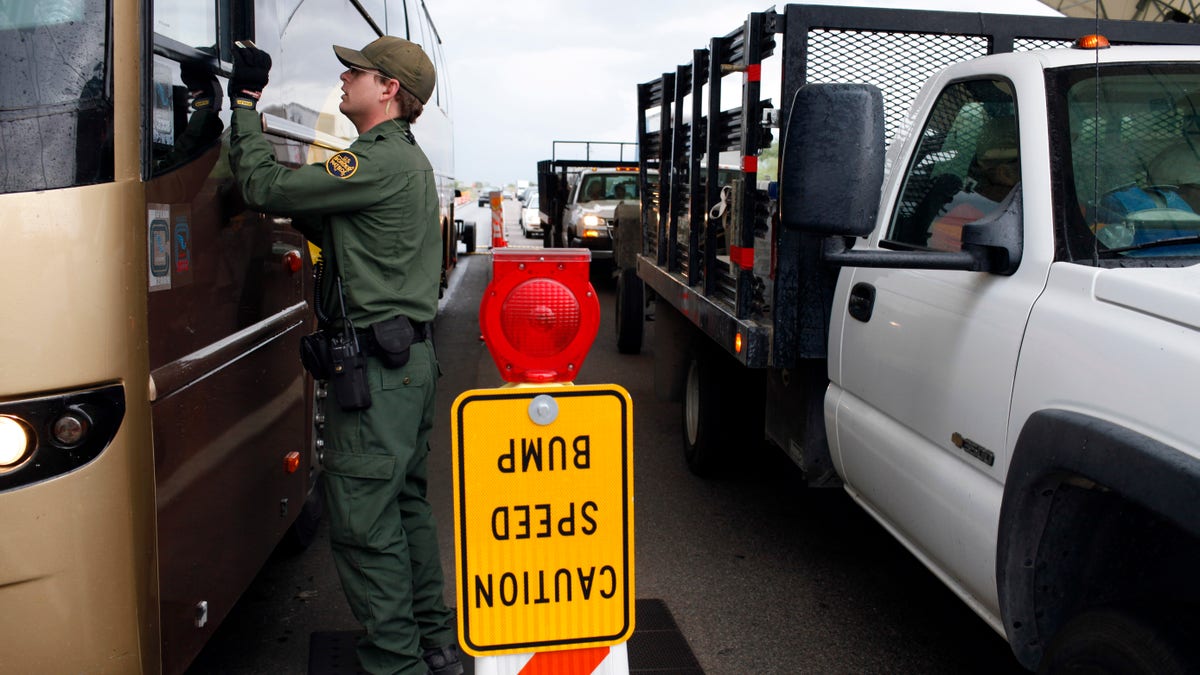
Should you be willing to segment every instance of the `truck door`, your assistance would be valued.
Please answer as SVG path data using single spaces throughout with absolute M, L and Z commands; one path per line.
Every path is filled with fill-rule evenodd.
M 1006 459 L 1006 427 L 1014 371 L 1026 320 L 1045 279 L 1035 265 L 1025 264 L 1012 276 L 960 271 L 876 269 L 844 269 L 841 274 L 831 316 L 830 392 L 825 405 L 835 436 L 830 442 L 848 490 L 927 563 L 951 573 L 948 583 L 986 601 L 995 616 L 994 544 Z M 995 210 L 1011 194 L 1021 203 L 1021 156 L 1013 86 L 1002 78 L 954 82 L 940 92 L 911 154 L 896 200 L 882 209 L 890 222 L 876 238 L 878 247 L 912 251 L 959 250 L 961 226 Z M 1031 118 L 1042 113 L 1029 105 Z

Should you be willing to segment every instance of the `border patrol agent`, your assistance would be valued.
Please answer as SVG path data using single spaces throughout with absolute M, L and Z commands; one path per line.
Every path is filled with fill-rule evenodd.
M 457 675 L 462 672 L 452 615 L 443 602 L 443 578 L 435 526 L 426 496 L 427 440 L 433 424 L 437 364 L 426 326 L 435 318 L 441 270 L 439 207 L 431 165 L 409 129 L 432 94 L 435 82 L 434 64 L 416 43 L 385 35 L 359 51 L 334 45 L 335 56 L 348 68 L 341 76 L 343 96 L 339 108 L 361 133 L 356 142 L 324 163 L 293 169 L 278 164 L 255 109 L 270 70 L 270 56 L 252 46 L 236 49 L 229 91 L 233 113 L 230 161 L 247 203 L 258 210 L 292 216 L 294 226 L 322 247 L 326 267 L 319 292 L 321 308 L 337 310 L 341 293 L 346 314 L 365 346 L 370 408 L 347 411 L 330 404 L 326 421 L 325 486 L 334 558 L 350 608 L 367 630 L 357 649 L 362 667 L 372 673 Z M 405 317 L 415 330 L 405 364 L 389 369 L 371 349 L 371 326 Z

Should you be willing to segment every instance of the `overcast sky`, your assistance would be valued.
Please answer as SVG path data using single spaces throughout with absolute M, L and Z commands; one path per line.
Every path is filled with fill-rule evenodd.
M 636 86 L 691 60 L 691 50 L 705 47 L 713 36 L 731 33 L 751 11 L 762 11 L 772 6 L 769 0 L 508 0 L 502 3 L 473 0 L 425 0 L 442 39 L 451 89 L 455 140 L 455 176 L 465 184 L 478 181 L 500 185 L 536 179 L 536 161 L 550 157 L 552 140 L 636 141 Z M 1034 14 L 1056 14 L 1037 0 L 880 0 L 876 2 L 825 0 L 819 4 L 853 5 Z

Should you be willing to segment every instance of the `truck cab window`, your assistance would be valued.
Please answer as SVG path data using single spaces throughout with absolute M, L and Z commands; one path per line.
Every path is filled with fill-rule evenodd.
M 993 212 L 1020 180 L 1019 148 L 1015 104 L 1011 87 L 1006 81 L 989 79 L 955 83 L 945 89 L 935 103 L 906 174 L 900 199 L 894 209 L 886 241 L 908 247 L 945 251 L 961 251 L 961 227 Z
M 1183 258 L 1186 265 L 1200 255 L 1200 71 L 1193 66 L 1165 66 L 1144 64 L 1113 66 L 1106 69 L 1084 68 L 1064 70 L 1052 77 L 1061 88 L 1052 109 L 1056 122 L 1053 141 L 1071 160 L 1062 170 L 1059 218 L 1066 221 L 1060 228 L 1060 255 L 1070 260 Z M 1104 93 L 1097 102 L 1095 91 Z

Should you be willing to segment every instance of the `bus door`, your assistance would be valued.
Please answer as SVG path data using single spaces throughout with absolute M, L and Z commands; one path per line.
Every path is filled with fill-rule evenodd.
M 288 220 L 248 210 L 231 175 L 227 158 L 230 111 L 192 110 L 180 74 L 183 66 L 200 67 L 221 78 L 218 85 L 223 93 L 234 39 L 250 36 L 243 2 L 155 0 L 145 125 L 147 273 L 148 323 L 157 515 L 163 670 L 176 673 L 186 668 L 266 560 L 306 501 L 311 465 L 311 383 L 298 362 L 299 337 L 313 329 L 308 302 L 311 266 L 305 241 Z M 298 164 L 306 157 L 306 149 L 280 141 L 279 156 Z

